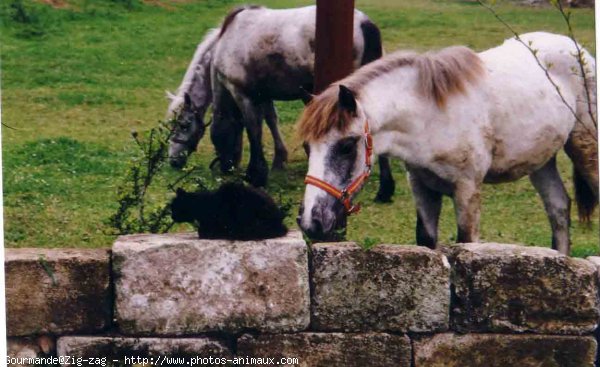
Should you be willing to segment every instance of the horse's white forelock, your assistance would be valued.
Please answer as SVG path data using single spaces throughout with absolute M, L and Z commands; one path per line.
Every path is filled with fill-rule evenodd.
M 191 61 L 187 69 L 183 79 L 175 95 L 167 91 L 167 98 L 171 101 L 166 116 L 171 117 L 175 112 L 179 110 L 184 101 L 184 94 L 191 89 L 194 76 L 200 62 L 202 58 L 210 47 L 219 39 L 220 28 L 213 28 L 207 32 L 204 38 L 198 45 Z

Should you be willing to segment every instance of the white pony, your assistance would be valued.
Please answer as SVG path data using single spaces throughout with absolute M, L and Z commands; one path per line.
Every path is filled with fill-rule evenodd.
M 573 41 L 565 36 L 536 32 L 519 37 L 534 49 L 564 98 L 566 105 L 529 50 L 515 39 L 509 39 L 500 46 L 477 54 L 465 47 L 452 47 L 422 55 L 398 52 L 372 63 L 331 86 L 307 105 L 298 125 L 300 136 L 311 144 L 306 192 L 297 223 L 311 238 L 334 239 L 336 230 L 345 229 L 347 212 L 352 208 L 350 201 L 360 188 L 370 170 L 369 158 L 373 153 L 399 157 L 406 163 L 417 210 L 417 244 L 435 248 L 437 242 L 437 230 L 443 194 L 453 197 L 458 227 L 457 242 L 475 242 L 479 241 L 480 191 L 482 183 L 496 183 L 512 181 L 527 175 L 543 200 L 552 229 L 552 247 L 565 254 L 569 252 L 570 201 L 556 167 L 555 155 L 563 146 L 574 164 L 576 195 L 582 217 L 588 218 L 598 201 L 597 129 L 588 113 L 589 104 L 595 111 L 595 75 L 585 75 L 592 91 L 589 102 L 575 55 L 577 51 Z M 595 59 L 583 49 L 583 57 L 589 70 L 595 70 Z

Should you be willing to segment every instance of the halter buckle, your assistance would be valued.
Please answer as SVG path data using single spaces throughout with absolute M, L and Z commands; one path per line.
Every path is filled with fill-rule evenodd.
M 360 204 L 354 204 L 348 209 L 347 210 L 347 214 L 349 215 L 354 214 L 359 212 L 361 208 Z

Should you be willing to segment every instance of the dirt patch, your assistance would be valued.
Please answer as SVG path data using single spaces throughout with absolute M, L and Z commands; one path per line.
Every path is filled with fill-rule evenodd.
M 69 4 L 64 0 L 38 0 L 39 2 L 52 6 L 52 7 L 61 9 L 68 8 L 69 6 Z
M 143 0 L 143 3 L 149 5 L 156 6 L 167 9 L 168 10 L 172 10 L 176 9 L 174 5 L 182 3 L 187 3 L 192 1 L 190 0 Z

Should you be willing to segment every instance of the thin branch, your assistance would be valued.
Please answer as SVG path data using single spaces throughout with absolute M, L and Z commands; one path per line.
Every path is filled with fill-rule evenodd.
M 588 113 L 593 123 L 597 127 L 597 120 L 592 107 L 591 86 L 589 85 L 589 81 L 587 77 L 587 72 L 585 68 L 585 61 L 582 48 L 581 48 L 574 35 L 574 32 L 570 21 L 570 17 L 571 13 L 566 13 L 562 4 L 559 0 L 550 2 L 558 9 L 564 20 L 567 26 L 568 30 L 568 37 L 572 40 L 575 47 L 577 51 L 577 59 L 580 70 L 581 75 L 583 79 L 584 86 L 588 109 Z
M 19 129 L 18 129 L 7 124 L 3 122 L 2 121 L 1 125 L 7 128 L 14 130 L 21 130 Z
M 550 75 L 549 69 L 545 67 L 537 55 L 537 50 L 533 49 L 530 45 L 522 40 L 516 30 L 502 18 L 499 15 L 492 7 L 481 0 L 477 0 L 478 3 L 485 8 L 501 23 L 512 33 L 516 40 L 529 50 L 538 65 L 543 71 L 545 75 L 556 91 L 563 103 L 570 111 L 577 121 L 583 125 L 593 137 L 593 138 L 597 140 L 597 132 L 587 126 L 586 122 L 583 122 L 577 113 L 566 100 L 560 89 L 560 88 Z M 588 111 L 595 127 L 597 128 L 597 124 L 590 101 L 591 99 L 589 88 L 589 83 L 586 77 L 585 71 L 583 71 L 582 76 L 584 80 L 584 86 L 588 103 Z M 570 34 L 569 36 L 575 43 L 580 56 L 583 55 L 581 49 L 572 34 L 572 28 L 570 23 L 569 16 L 565 15 L 561 5 L 559 9 L 568 26 Z M 579 66 L 583 69 L 583 59 L 579 56 L 578 61 Z
M 177 178 L 176 180 L 171 183 L 167 184 L 167 187 L 172 191 L 176 191 L 176 190 L 175 186 L 186 179 L 193 173 L 201 167 L 198 166 L 194 166 L 182 175 Z

